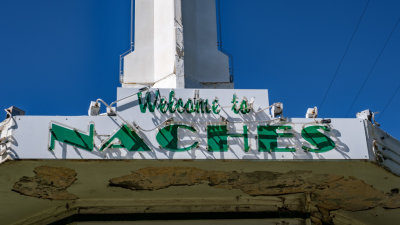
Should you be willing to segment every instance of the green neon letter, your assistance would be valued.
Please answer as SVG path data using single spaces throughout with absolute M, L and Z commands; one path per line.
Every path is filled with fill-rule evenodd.
M 189 98 L 185 105 L 185 109 L 187 113 L 192 113 L 196 110 L 195 109 L 192 99 Z
M 247 100 L 242 100 L 242 102 L 240 106 L 240 111 L 242 114 L 246 114 L 250 112 L 251 111 L 248 107 L 248 103 Z
M 176 109 L 177 112 L 181 114 L 185 111 L 183 101 L 180 97 L 177 102 Z
M 131 130 L 127 125 L 123 125 L 120 129 L 105 142 L 100 149 L 100 151 L 102 151 L 107 148 L 124 148 L 128 150 L 129 151 L 150 151 L 150 149 L 141 138 L 137 135 L 135 131 Z M 113 140 L 118 139 L 121 143 L 119 145 L 115 145 L 111 144 Z
M 205 107 L 204 105 L 205 109 L 204 109 L 207 114 L 210 114 L 211 112 L 211 107 L 208 101 L 208 99 L 206 99 L 205 102 Z
M 171 151 L 176 152 L 181 152 L 190 150 L 198 146 L 198 142 L 195 142 L 191 145 L 187 147 L 181 148 L 178 147 L 179 138 L 178 135 L 178 128 L 181 128 L 189 130 L 193 132 L 197 132 L 196 131 L 193 127 L 185 125 L 181 125 L 173 124 L 175 125 L 170 125 L 165 127 L 160 130 L 156 136 L 156 138 L 161 147 L 162 147 Z
M 290 126 L 258 126 L 258 148 L 259 152 L 294 152 L 297 150 L 294 148 L 278 148 L 278 144 L 277 139 L 279 137 L 293 137 L 293 133 L 277 133 L 277 130 L 289 130 L 293 128 Z
M 234 113 L 237 114 L 240 112 L 240 108 L 237 108 L 237 104 L 238 102 L 236 94 L 234 94 L 233 97 L 231 104 L 232 102 L 232 108 L 231 108 Z
M 212 110 L 214 114 L 219 114 L 221 110 L 220 108 L 219 110 L 220 106 L 218 102 L 220 100 L 216 99 L 215 99 L 212 104 Z
M 244 139 L 244 149 L 246 152 L 249 150 L 247 126 L 243 126 L 243 134 L 229 134 L 228 132 L 227 125 L 209 125 L 207 127 L 208 147 L 208 151 L 215 152 L 224 152 L 228 151 L 228 137 L 243 137 Z
M 157 105 L 158 99 L 160 95 L 158 89 L 155 94 L 155 98 L 154 103 L 151 103 L 152 100 L 151 93 L 150 91 L 146 93 L 145 97 L 146 98 L 142 99 L 142 93 L 140 92 L 137 94 L 140 107 L 140 111 L 143 113 L 145 113 L 148 106 L 150 112 L 154 112 L 155 109 Z
M 94 146 L 94 140 L 93 142 L 94 132 L 94 124 L 90 124 L 89 127 L 89 133 L 88 135 L 80 132 L 75 129 L 71 129 L 52 123 L 51 126 L 50 132 L 51 134 L 49 150 L 54 150 L 55 146 L 55 141 L 63 142 L 68 144 L 88 151 L 92 151 Z
M 168 108 L 168 103 L 166 99 L 164 98 L 166 97 L 162 97 L 160 101 L 160 103 L 158 107 L 159 107 L 160 112 L 165 113 L 167 112 L 169 107 Z
M 174 90 L 173 90 L 171 91 L 170 92 L 169 97 L 168 108 L 170 113 L 175 113 L 177 105 L 178 104 L 175 104 L 175 94 Z M 174 107 L 174 103 L 175 105 Z
M 302 146 L 303 149 L 310 152 L 321 153 L 323 153 L 331 150 L 335 148 L 335 144 L 334 141 L 319 131 L 319 129 L 321 129 L 325 131 L 330 131 L 329 127 L 323 126 L 311 126 L 304 128 L 301 133 L 302 137 L 308 142 L 312 145 L 316 147 L 316 149 L 311 148 L 306 146 Z

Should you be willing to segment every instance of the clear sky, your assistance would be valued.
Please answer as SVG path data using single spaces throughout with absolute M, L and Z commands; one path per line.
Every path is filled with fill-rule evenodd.
M 356 112 L 369 108 L 373 111 L 386 111 L 377 117 L 383 128 L 394 136 L 400 139 L 400 92 L 395 93 L 400 84 L 400 25 L 396 26 L 400 16 L 400 1 L 396 0 L 324 0 L 221 0 L 221 25 L 223 49 L 233 56 L 235 89 L 269 89 L 270 102 L 284 102 L 284 116 L 291 117 L 304 117 L 307 107 L 320 106 L 320 117 L 333 118 L 354 117 Z M 90 101 L 101 97 L 109 102 L 114 101 L 119 83 L 119 55 L 129 49 L 130 11 L 130 0 L 0 0 L 0 58 L 1 94 L 0 109 L 14 105 L 26 110 L 28 115 L 86 115 Z

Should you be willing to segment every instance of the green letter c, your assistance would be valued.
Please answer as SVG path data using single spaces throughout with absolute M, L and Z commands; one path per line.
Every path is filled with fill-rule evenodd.
M 190 150 L 196 147 L 197 147 L 198 143 L 197 141 L 195 142 L 191 145 L 187 147 L 181 148 L 178 147 L 179 138 L 178 135 L 178 128 L 182 128 L 191 131 L 195 133 L 196 131 L 193 127 L 185 125 L 173 124 L 175 125 L 169 125 L 161 129 L 156 136 L 156 138 L 161 147 L 162 147 L 171 151 L 176 152 L 181 152 Z

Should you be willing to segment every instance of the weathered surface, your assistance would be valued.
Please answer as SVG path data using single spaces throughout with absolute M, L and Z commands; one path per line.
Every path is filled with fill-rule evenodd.
M 317 189 L 313 191 L 313 197 L 317 202 L 318 206 L 329 210 L 333 210 L 342 209 L 351 211 L 364 210 L 378 206 L 386 199 L 386 195 L 371 186 L 360 180 L 353 177 L 349 177 L 347 178 L 343 178 L 334 182 L 330 183 L 327 188 Z
M 392 189 L 390 194 L 387 194 L 387 198 L 386 201 L 383 202 L 383 208 L 389 209 L 393 209 L 400 208 L 400 198 L 399 189 L 397 188 L 393 189 Z
M 205 183 L 216 188 L 231 189 L 239 189 L 252 196 L 264 196 L 281 195 L 299 193 L 310 193 L 312 198 L 312 204 L 318 208 L 323 217 L 332 210 L 342 209 L 352 211 L 364 210 L 380 206 L 388 208 L 400 208 L 400 198 L 398 193 L 385 194 L 359 179 L 352 177 L 346 177 L 328 174 L 316 174 L 310 171 L 292 171 L 285 173 L 280 173 L 265 171 L 258 171 L 246 173 L 242 172 L 237 172 L 209 171 L 191 167 L 151 167 L 137 170 L 128 175 L 111 179 L 109 185 L 135 190 L 156 190 L 170 187 L 171 186 L 190 186 Z M 321 219 L 326 221 L 325 217 Z
M 306 171 L 291 171 L 287 173 L 279 173 L 264 171 L 256 171 L 249 173 L 227 172 L 211 172 L 209 176 L 210 180 L 209 184 L 216 187 L 228 189 L 239 189 L 248 194 L 254 196 L 260 196 L 264 195 L 268 196 L 273 195 L 280 195 L 297 193 L 308 192 L 318 189 L 326 189 L 330 184 L 343 178 L 341 176 L 329 175 L 322 175 L 316 174 Z
M 39 166 L 34 169 L 35 177 L 29 177 L 23 176 L 19 181 L 15 183 L 12 190 L 19 193 L 23 195 L 40 198 L 46 199 L 57 200 L 71 200 L 79 198 L 65 190 L 72 185 L 76 180 L 77 173 L 73 169 L 59 167 Z
M 141 169 L 128 175 L 116 178 L 110 179 L 110 186 L 116 186 L 126 188 L 134 190 L 156 190 L 166 188 L 170 186 L 177 186 L 184 185 L 188 186 L 192 185 L 199 184 L 207 179 L 208 173 L 207 171 L 191 167 L 170 167 L 166 168 L 147 168 Z

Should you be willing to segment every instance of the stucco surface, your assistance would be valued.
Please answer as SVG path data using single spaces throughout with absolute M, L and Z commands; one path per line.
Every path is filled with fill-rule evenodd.
M 223 212 L 296 212 L 308 217 L 313 224 L 330 223 L 345 221 L 355 221 L 361 224 L 395 224 L 400 218 L 398 189 L 400 178 L 369 162 L 363 161 L 278 161 L 274 162 L 234 160 L 132 160 L 128 161 L 118 160 L 103 161 L 99 160 L 23 160 L 6 162 L 0 166 L 0 201 L 3 209 L 0 213 L 2 224 L 46 224 L 76 214 L 95 214 L 168 213 Z M 56 185 L 63 183 L 67 192 L 78 198 L 74 200 L 50 200 L 38 195 L 30 196 L 12 191 L 13 187 L 24 177 L 38 180 L 38 170 L 51 171 L 57 168 L 75 172 L 53 173 L 57 178 L 43 174 L 40 179 L 49 181 L 54 180 Z M 133 181 L 145 182 L 134 188 L 128 185 L 124 188 L 117 184 L 125 179 L 130 179 L 134 177 Z M 158 181 L 154 184 L 144 183 L 151 180 Z M 65 176 L 66 181 L 58 180 L 60 176 Z M 76 180 L 72 182 L 74 173 L 76 173 Z M 110 180 L 114 181 L 115 185 L 110 185 Z M 65 184 L 72 184 L 66 188 Z

